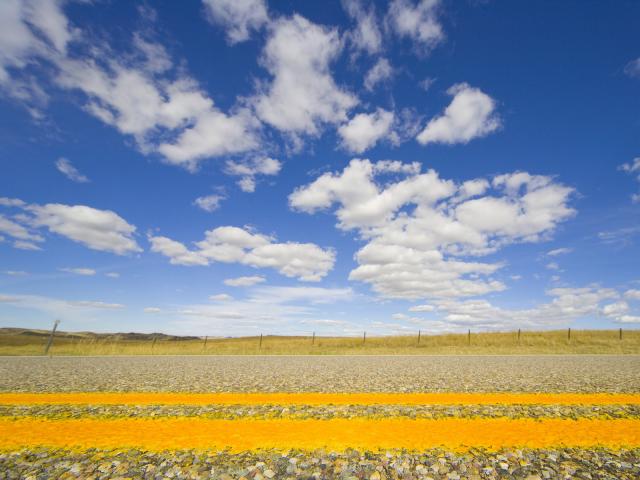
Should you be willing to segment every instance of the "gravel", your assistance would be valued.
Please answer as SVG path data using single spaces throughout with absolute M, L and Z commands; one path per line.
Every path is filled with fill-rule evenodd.
M 522 479 L 531 480 L 575 478 L 584 479 L 640 479 L 640 450 L 625 450 L 618 452 L 579 449 L 502 451 L 494 453 L 477 450 L 462 454 L 433 450 L 419 453 L 393 452 L 378 453 L 351 451 L 336 453 L 322 451 L 308 452 L 255 452 L 230 455 L 224 452 L 201 453 L 189 451 L 156 454 L 134 450 L 117 452 L 93 450 L 81 452 L 36 449 L 0 454 L 0 479 L 21 479 L 30 480 L 56 478 L 65 479 L 79 478 L 88 479 L 126 478 L 155 479 L 173 478 L 178 479 L 258 480 L 271 479 L 366 479 L 371 480 L 394 479 L 445 479 L 449 480 L 470 479 Z
M 150 391 L 241 392 L 246 391 L 279 392 L 307 391 L 328 392 L 380 391 L 391 392 L 445 391 L 468 392 L 640 392 L 640 356 L 582 356 L 320 356 L 235 356 L 61 357 L 0 357 L 0 391 Z
M 233 419 L 248 418 L 265 419 L 284 418 L 297 419 L 380 418 L 398 417 L 407 418 L 438 419 L 458 417 L 499 418 L 503 417 L 515 419 L 524 418 L 560 418 L 567 419 L 590 418 L 595 419 L 640 418 L 640 405 L 603 405 L 599 406 L 581 405 L 419 405 L 412 406 L 392 405 L 322 405 L 318 406 L 296 405 L 258 405 L 254 406 L 210 405 L 195 406 L 190 405 L 65 405 L 0 405 L 0 417 L 24 418 L 33 417 L 52 419 L 97 418 L 147 418 L 170 417 L 193 417 L 213 419 Z

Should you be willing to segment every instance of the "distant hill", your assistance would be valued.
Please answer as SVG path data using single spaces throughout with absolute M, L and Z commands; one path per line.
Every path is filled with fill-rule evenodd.
M 133 332 L 123 333 L 122 332 L 112 333 L 78 332 L 68 332 L 56 330 L 56 338 L 63 338 L 83 340 L 89 340 L 93 339 L 102 340 L 129 340 L 133 341 L 150 340 L 154 339 L 168 341 L 177 341 L 196 340 L 200 338 L 196 336 L 181 336 L 169 335 L 161 333 L 137 333 Z M 30 329 L 15 327 L 0 327 L 0 335 L 9 335 L 33 337 L 45 337 L 50 335 L 50 330 L 36 329 Z

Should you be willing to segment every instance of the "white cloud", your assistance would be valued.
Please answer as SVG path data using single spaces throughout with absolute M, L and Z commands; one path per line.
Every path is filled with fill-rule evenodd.
M 59 158 L 55 163 L 56 168 L 64 175 L 69 179 L 75 182 L 80 183 L 85 183 L 90 182 L 88 178 L 77 170 L 68 159 L 64 158 Z
M 640 58 L 630 61 L 624 68 L 624 72 L 630 77 L 640 77 Z
M 625 314 L 629 311 L 629 306 L 626 302 L 622 301 L 617 302 L 605 305 L 602 309 L 603 314 L 608 317 L 618 317 Z
M 199 197 L 194 201 L 194 205 L 198 206 L 198 207 L 207 212 L 212 212 L 216 210 L 220 207 L 220 202 L 225 199 L 225 196 L 217 194 L 213 194 L 205 196 Z
M 24 208 L 34 215 L 30 222 L 37 227 L 47 227 L 50 231 L 64 236 L 95 250 L 112 252 L 121 255 L 142 251 L 133 237 L 136 227 L 128 223 L 120 216 L 109 210 L 101 210 L 81 205 L 72 206 L 60 204 L 48 204 L 44 205 L 30 205 Z
M 162 310 L 160 308 L 156 307 L 147 307 L 143 309 L 143 312 L 149 314 L 157 314 L 162 312 Z
M 365 76 L 364 85 L 367 90 L 371 91 L 380 83 L 392 78 L 394 72 L 392 66 L 386 58 L 380 58 L 376 63 L 367 73 Z
M 20 199 L 3 197 L 0 197 L 0 204 L 1 206 L 12 207 L 21 207 L 25 205 L 26 205 L 26 203 Z
M 36 251 L 42 250 L 42 248 L 36 244 L 28 241 L 18 240 L 17 240 L 13 242 L 13 247 L 17 249 L 25 250 Z
M 290 18 L 282 18 L 273 23 L 271 33 L 266 45 L 261 61 L 274 78 L 266 90 L 253 99 L 255 109 L 260 119 L 281 131 L 289 134 L 296 138 L 303 134 L 318 135 L 323 124 L 334 124 L 345 121 L 347 112 L 357 104 L 357 98 L 336 85 L 330 73 L 330 66 L 343 48 L 337 30 L 315 25 L 297 14 Z
M 120 274 L 116 272 L 109 272 L 104 275 L 110 278 L 119 278 L 120 276 Z
M 640 234 L 640 226 L 634 226 L 632 227 L 625 227 L 610 231 L 606 231 L 598 232 L 598 237 L 603 243 L 608 244 L 615 244 L 623 246 L 629 245 L 633 242 L 633 238 L 639 234 Z
M 24 271 L 17 271 L 11 270 L 7 270 L 3 272 L 3 273 L 10 276 L 24 276 L 28 275 L 28 273 Z
M 517 242 L 534 242 L 544 240 L 555 230 L 557 224 L 573 215 L 574 211 L 566 205 L 573 190 L 555 182 L 551 178 L 520 173 L 495 176 L 491 182 L 481 179 L 458 185 L 451 181 L 441 179 L 434 170 L 422 174 L 412 168 L 406 170 L 406 178 L 384 183 L 375 180 L 390 164 L 385 164 L 379 172 L 371 161 L 354 159 L 341 173 L 325 173 L 310 184 L 297 189 L 289 197 L 290 207 L 309 213 L 336 205 L 337 228 L 345 231 L 356 230 L 366 244 L 354 255 L 359 266 L 350 273 L 350 279 L 370 283 L 377 292 L 387 297 L 415 299 L 479 295 L 505 289 L 504 285 L 490 276 L 503 266 L 498 263 L 480 263 L 454 258 L 464 255 L 485 255 L 496 251 L 505 245 Z
M 435 310 L 435 306 L 426 304 L 424 305 L 419 305 L 413 306 L 408 309 L 411 312 L 431 312 Z
M 632 300 L 640 300 L 640 290 L 634 289 L 628 289 L 624 294 L 625 297 Z
M 58 270 L 65 272 L 83 276 L 93 276 L 97 273 L 95 269 L 87 268 L 61 268 Z
M 269 17 L 266 4 L 264 0 L 203 0 L 208 19 L 213 23 L 222 26 L 226 31 L 227 39 L 230 44 L 234 44 L 245 41 L 249 39 L 251 30 L 258 30 L 269 21 Z
M 170 258 L 170 263 L 176 265 L 185 265 L 189 266 L 198 265 L 207 265 L 209 264 L 208 260 L 196 252 L 191 251 L 181 243 L 166 237 L 158 236 L 150 236 L 149 240 L 151 243 L 151 251 L 158 253 Z
M 224 284 L 229 286 L 238 287 L 242 287 L 251 286 L 266 281 L 265 277 L 259 276 L 243 276 L 245 277 L 240 277 L 228 279 L 224 280 Z
M 356 51 L 364 51 L 371 55 L 378 53 L 382 50 L 382 33 L 378 25 L 374 5 L 370 3 L 366 9 L 361 0 L 342 0 L 343 7 L 347 13 L 356 23 L 355 28 L 346 34 L 351 44 Z
M 10 305 L 14 307 L 40 311 L 53 318 L 63 318 L 65 322 L 77 322 L 78 325 L 86 325 L 87 321 L 97 320 L 99 318 L 104 321 L 111 320 L 115 310 L 122 310 L 126 308 L 124 304 L 90 300 L 71 300 L 54 298 L 37 295 L 14 294 L 6 295 L 0 294 L 0 302 Z
M 483 137 L 499 129 L 501 125 L 500 119 L 495 112 L 496 104 L 492 98 L 480 90 L 465 83 L 452 85 L 446 92 L 454 98 L 445 110 L 443 114 L 430 120 L 424 129 L 417 137 L 418 142 L 424 145 L 431 143 L 442 143 L 446 144 L 467 143 L 475 138 Z
M 638 158 L 634 158 L 632 162 L 623 164 L 618 167 L 618 169 L 625 172 L 629 174 L 638 174 L 636 178 L 640 183 L 640 157 L 636 157 Z M 633 203 L 640 203 L 640 193 L 638 194 L 633 194 L 631 197 Z
M 262 286 L 254 289 L 251 294 L 251 301 L 255 303 L 284 303 L 307 302 L 311 304 L 324 304 L 350 300 L 355 296 L 351 288 L 331 288 L 298 286 L 294 287 Z
M 560 269 L 559 265 L 555 262 L 551 262 L 547 264 L 546 264 L 545 268 L 549 270 L 553 270 L 556 271 L 560 270 Z
M 241 161 L 227 160 L 225 172 L 229 175 L 242 177 L 238 182 L 238 184 L 242 191 L 249 193 L 255 191 L 256 182 L 255 177 L 259 175 L 274 176 L 278 174 L 282 167 L 282 163 L 278 160 L 268 157 L 255 157 Z
M 40 242 L 44 240 L 41 236 L 30 232 L 26 227 L 12 220 L 11 220 L 0 214 L 0 232 L 7 235 L 19 240 L 28 241 Z
M 165 237 L 149 236 L 153 251 L 170 258 L 170 263 L 184 265 L 208 265 L 215 262 L 244 264 L 257 268 L 272 267 L 287 277 L 294 277 L 304 281 L 319 281 L 332 269 L 335 261 L 335 252 L 330 249 L 323 249 L 313 243 L 275 243 L 273 238 L 244 229 L 230 226 L 222 226 L 206 232 L 205 239 L 195 243 L 197 250 L 190 250 L 181 243 Z
M 3 0 L 0 4 L 0 86 L 9 83 L 11 76 L 9 69 L 19 69 L 25 67 L 34 56 L 47 56 L 53 52 L 64 53 L 72 35 L 66 18 L 61 10 L 61 1 L 31 0 Z
M 215 294 L 217 295 L 213 295 L 209 296 L 209 299 L 213 301 L 219 302 L 223 302 L 233 300 L 233 297 L 227 294 Z
M 559 248 L 548 251 L 546 255 L 549 256 L 555 256 L 567 254 L 572 252 L 574 250 L 571 248 L 561 247 L 563 248 Z
M 97 309 L 108 309 L 106 310 L 122 309 L 126 306 L 122 304 L 112 303 L 107 303 L 99 301 L 69 301 L 68 304 L 74 307 L 79 307 Z
M 390 5 L 387 15 L 387 22 L 396 34 L 401 37 L 407 37 L 412 39 L 417 50 L 422 53 L 427 53 L 445 38 L 442 26 L 438 19 L 438 13 L 440 5 L 440 0 L 393 0 Z
M 348 122 L 339 127 L 338 133 L 342 140 L 341 144 L 346 149 L 355 153 L 361 153 L 370 148 L 374 147 L 378 141 L 388 136 L 391 130 L 394 118 L 393 112 L 379 108 L 374 112 L 369 114 L 361 113 L 356 115 Z

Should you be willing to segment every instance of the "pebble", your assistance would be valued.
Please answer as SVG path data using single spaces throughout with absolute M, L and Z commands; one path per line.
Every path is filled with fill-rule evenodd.
M 376 480 L 397 479 L 410 480 L 515 479 L 532 480 L 578 478 L 637 480 L 640 476 L 640 449 L 618 451 L 569 449 L 555 450 L 527 450 L 491 452 L 477 449 L 470 453 L 458 453 L 435 450 L 414 453 L 399 451 L 379 453 L 350 450 L 343 452 L 317 451 L 312 452 L 290 451 L 286 453 L 269 451 L 239 453 L 186 451 L 155 453 L 133 450 L 111 451 L 92 449 L 83 452 L 40 449 L 0 453 L 0 480 L 19 478 L 36 480 L 48 478 L 73 479 L 111 479 L 115 478 L 150 479 L 171 478 L 181 480 L 193 479 L 234 480 L 294 479 L 363 479 Z M 526 466 L 520 465 L 518 458 L 526 459 Z M 296 468 L 295 472 L 288 470 L 292 465 Z M 549 457 L 557 458 L 554 463 Z

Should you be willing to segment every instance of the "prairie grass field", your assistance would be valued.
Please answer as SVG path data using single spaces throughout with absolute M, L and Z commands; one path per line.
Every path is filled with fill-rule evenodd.
M 591 354 L 640 354 L 640 330 L 622 330 L 622 339 L 619 330 L 572 330 L 570 334 L 567 330 L 551 331 L 522 331 L 518 338 L 518 332 L 502 332 L 429 335 L 422 333 L 418 340 L 418 335 L 350 337 L 296 336 L 283 336 L 269 335 L 229 338 L 207 337 L 174 337 L 158 334 L 104 334 L 57 332 L 48 355 L 80 356 L 103 355 L 349 355 L 456 355 Z M 0 355 L 18 356 L 23 355 L 43 355 L 49 336 L 45 331 L 2 329 L 0 333 Z

